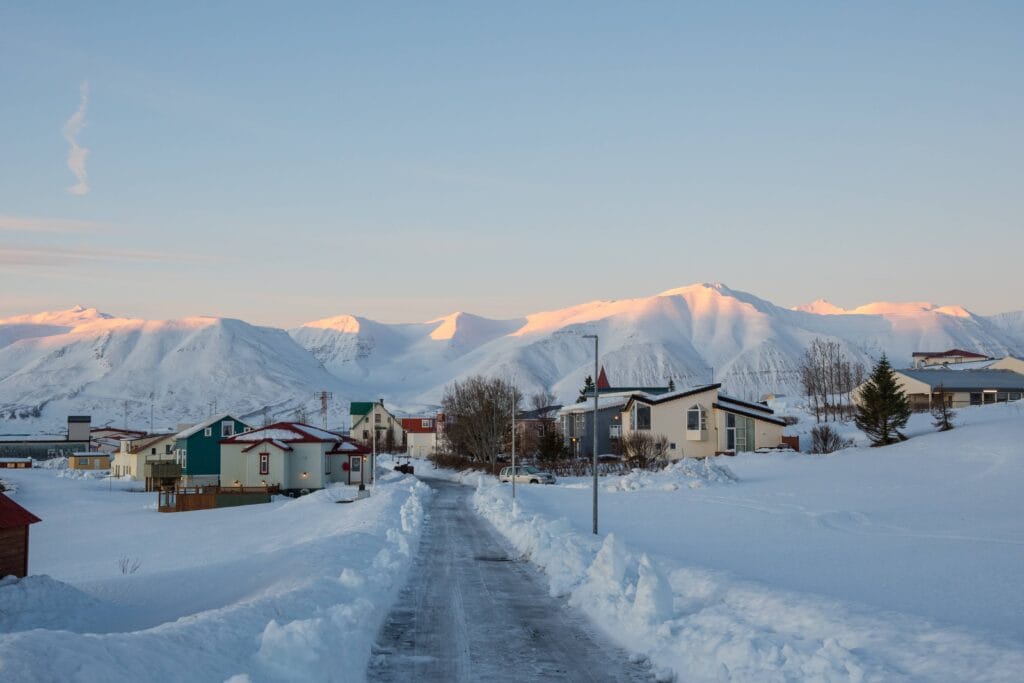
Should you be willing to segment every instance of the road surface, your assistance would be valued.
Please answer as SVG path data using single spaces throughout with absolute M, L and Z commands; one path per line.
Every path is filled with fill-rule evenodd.
M 630 662 L 628 654 L 597 633 L 582 614 L 567 605 L 566 600 L 549 597 L 545 579 L 526 560 L 518 560 L 496 530 L 471 509 L 472 487 L 435 479 L 423 480 L 435 490 L 417 558 L 411 568 L 410 579 L 378 634 L 367 673 L 369 681 L 392 682 L 427 681 L 652 681 L 647 665 Z

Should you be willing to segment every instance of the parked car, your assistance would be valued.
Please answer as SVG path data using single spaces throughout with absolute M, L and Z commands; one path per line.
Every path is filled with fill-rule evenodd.
M 515 466 L 515 482 L 520 483 L 543 484 L 554 484 L 556 480 L 555 476 L 550 473 L 542 471 L 533 466 Z M 504 467 L 499 474 L 499 481 L 507 483 L 512 481 L 513 467 Z

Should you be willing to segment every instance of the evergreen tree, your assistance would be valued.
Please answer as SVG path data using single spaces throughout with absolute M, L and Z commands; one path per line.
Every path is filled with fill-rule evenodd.
M 667 387 L 669 392 L 672 392 L 676 390 L 676 386 L 674 380 L 675 379 L 670 378 L 668 383 L 668 387 Z
M 933 399 L 932 417 L 933 415 L 933 426 L 939 431 L 947 431 L 953 429 L 952 419 L 955 415 L 955 411 L 952 409 L 949 394 L 944 390 L 944 386 L 940 384 Z
M 856 426 L 868 436 L 874 446 L 884 445 L 907 439 L 898 430 L 906 425 L 911 413 L 909 402 L 904 392 L 900 389 L 885 353 L 874 368 L 869 379 L 861 388 L 855 419 Z
M 586 375 L 585 382 L 579 393 L 576 403 L 582 403 L 588 400 L 592 395 L 595 390 L 595 385 L 592 376 Z

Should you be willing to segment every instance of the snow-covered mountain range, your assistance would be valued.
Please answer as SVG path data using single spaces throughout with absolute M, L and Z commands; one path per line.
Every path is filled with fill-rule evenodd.
M 493 320 L 462 312 L 422 323 L 388 324 L 346 315 L 315 321 L 287 331 L 225 318 L 197 317 L 162 322 L 122 318 L 83 308 L 0 319 L 0 434 L 60 429 L 67 414 L 91 414 L 95 422 L 149 427 L 151 409 L 155 427 L 169 427 L 223 410 L 261 420 L 264 410 L 270 417 L 318 419 L 315 391 L 332 391 L 330 424 L 343 427 L 349 401 L 381 398 L 400 411 L 419 412 L 438 405 L 446 383 L 473 374 L 500 375 L 514 380 L 526 393 L 547 388 L 563 401 L 573 401 L 585 376 L 593 372 L 593 342 L 582 335 L 599 334 L 601 361 L 614 385 L 693 384 L 720 380 L 729 393 L 750 399 L 769 392 L 798 393 L 797 367 L 805 348 L 816 336 L 839 341 L 853 358 L 868 365 L 884 351 L 897 366 L 909 364 L 912 351 L 961 348 L 995 356 L 1024 354 L 1024 311 L 982 317 L 957 306 L 877 302 L 847 311 L 820 300 L 791 310 L 721 284 L 694 284 L 648 297 L 588 303 L 507 320 Z

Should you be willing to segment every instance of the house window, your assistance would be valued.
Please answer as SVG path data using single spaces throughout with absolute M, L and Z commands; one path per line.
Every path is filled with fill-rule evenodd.
M 363 430 L 362 435 L 363 442 L 369 439 L 369 431 L 367 430 Z
M 634 430 L 651 430 L 651 410 L 650 406 L 638 403 L 635 403 L 631 412 L 631 428 Z
M 212 427 L 208 427 L 204 429 L 204 436 L 207 437 L 211 437 L 212 435 Z
M 172 448 L 171 444 L 166 444 L 165 447 L 165 455 L 170 455 L 172 452 Z
M 269 475 L 269 458 L 270 456 L 268 452 L 259 453 L 259 475 Z
M 421 428 L 431 428 L 432 426 L 432 420 L 426 419 L 425 419 L 421 421 Z
M 331 474 L 331 455 L 325 455 L 325 474 Z
M 379 425 L 382 421 L 382 417 L 380 413 L 375 413 L 374 416 L 374 422 Z
M 157 450 L 154 446 L 154 448 L 151 448 L 151 455 L 155 455 L 157 454 Z
M 726 449 L 741 452 L 753 451 L 755 447 L 754 442 L 754 430 L 753 419 L 743 416 L 728 413 L 726 417 Z
M 1010 392 L 1009 395 L 1009 400 L 1012 401 L 1016 401 L 1021 399 L 1021 393 L 1019 392 Z
M 87 466 L 91 463 L 89 458 L 82 458 L 79 460 L 79 464 L 83 466 Z
M 234 428 L 235 424 L 231 421 L 225 421 L 221 423 L 221 437 L 229 437 L 233 436 L 235 432 Z
M 700 405 L 693 405 L 687 412 L 687 430 L 694 431 L 703 431 L 707 429 L 706 422 L 706 412 Z
M 979 392 L 970 393 L 969 401 L 970 405 L 982 405 L 982 394 Z

